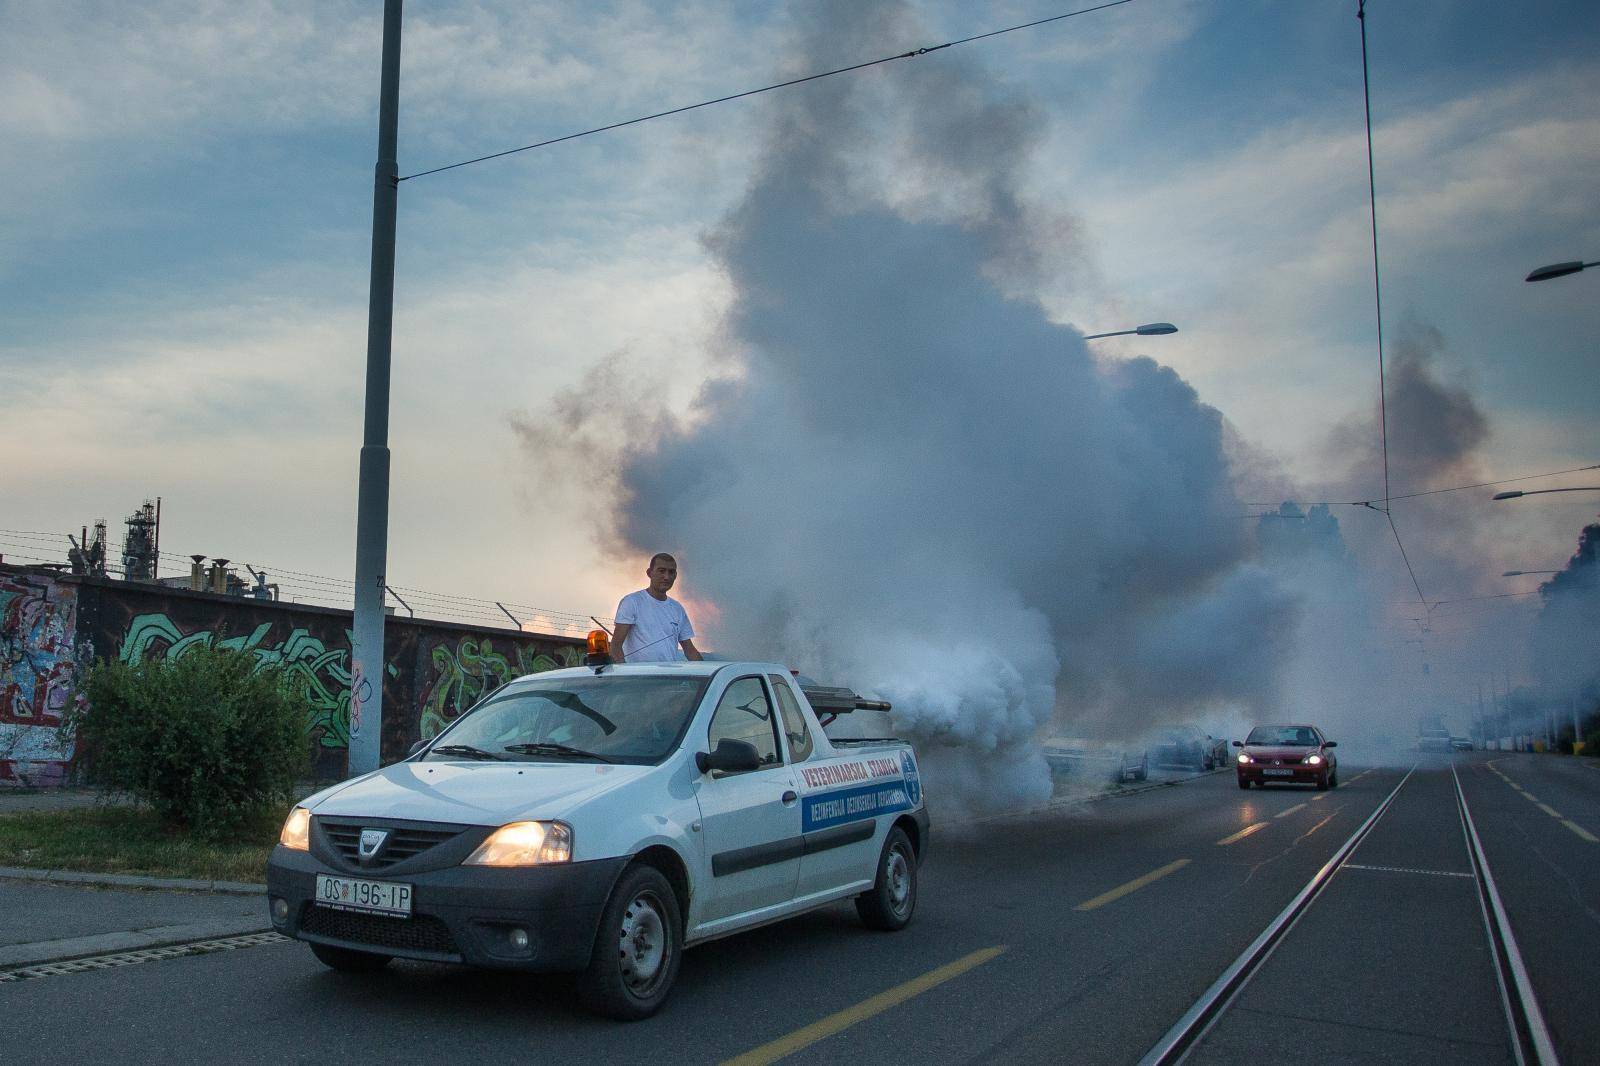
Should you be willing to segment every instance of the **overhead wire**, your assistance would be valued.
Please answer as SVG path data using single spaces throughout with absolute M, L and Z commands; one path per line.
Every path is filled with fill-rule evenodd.
M 398 183 L 605 132 L 761 94 L 900 60 L 916 58 L 933 52 L 1124 5 L 1134 0 L 1109 0 L 1101 4 L 907 51 L 723 96 L 548 139 L 413 173 L 397 178 Z
M 1428 601 L 1421 587 L 1392 515 L 1387 433 L 1386 390 L 1386 377 L 1381 304 L 1381 281 L 1375 187 L 1375 171 L 1370 102 L 1370 85 L 1365 12 L 1365 0 L 1358 0 L 1358 20 L 1360 27 L 1364 107 L 1368 169 L 1377 347 L 1380 378 L 1380 432 L 1383 472 L 1384 495 L 1381 508 L 1374 506 L 1372 501 L 1363 502 L 1363 506 L 1380 511 L 1385 515 L 1400 554 L 1421 603 L 1426 609 Z
M 1395 495 L 1388 497 L 1390 502 L 1425 496 L 1514 483 L 1529 480 L 1600 469 L 1600 463 L 1541 473 Z M 1324 501 L 1305 502 L 1300 506 L 1350 506 L 1365 507 L 1376 501 L 1372 500 L 1340 501 Z M 1275 507 L 1279 504 L 1251 501 L 1242 505 L 1256 507 Z

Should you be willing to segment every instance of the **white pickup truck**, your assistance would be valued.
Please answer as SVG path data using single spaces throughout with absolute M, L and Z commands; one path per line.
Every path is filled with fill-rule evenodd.
M 526 676 L 495 692 L 401 762 L 316 793 L 291 811 L 268 867 L 269 912 L 276 930 L 304 941 L 324 964 L 343 971 L 377 970 L 395 956 L 507 969 L 578 972 L 581 1001 L 600 1013 L 626 1020 L 647 1017 L 667 998 L 685 948 L 851 897 L 868 927 L 896 931 L 911 921 L 930 830 L 915 755 L 897 740 L 834 741 L 825 735 L 805 692 L 785 668 L 773 663 L 708 661 L 573 668 Z M 852 709 L 836 690 L 818 690 L 825 718 Z

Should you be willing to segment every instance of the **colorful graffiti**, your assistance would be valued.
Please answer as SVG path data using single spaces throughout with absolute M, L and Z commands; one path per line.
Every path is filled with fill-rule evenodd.
M 0 574 L 0 778 L 34 783 L 59 779 L 72 753 L 57 740 L 56 728 L 72 691 L 77 664 L 76 645 L 77 587 L 44 575 Z
M 582 657 L 577 646 L 561 646 L 545 651 L 523 645 L 512 645 L 510 658 L 494 649 L 492 638 L 477 639 L 466 637 L 451 644 L 442 641 L 432 646 L 429 656 L 434 673 L 421 690 L 420 739 L 431 739 L 455 718 L 493 689 L 516 677 L 562 667 L 580 665 Z
M 263 666 L 282 666 L 305 692 L 312 708 L 306 727 L 319 779 L 343 776 L 349 737 L 351 614 L 347 611 L 218 595 L 139 583 L 51 574 L 0 565 L 0 777 L 8 772 L 4 742 L 25 728 L 39 758 L 43 739 L 53 739 L 80 660 L 114 658 L 130 663 L 179 657 L 199 647 L 224 647 L 249 652 Z M 579 663 L 582 644 L 574 639 L 392 617 L 385 625 L 381 757 L 386 763 L 403 757 L 416 739 L 431 737 L 490 690 L 512 677 Z
M 247 633 L 225 638 L 209 628 L 185 633 L 167 614 L 153 613 L 134 616 L 118 648 L 118 658 L 130 664 L 149 659 L 175 659 L 196 648 L 209 647 L 250 652 L 257 660 L 257 669 L 276 667 L 283 669 L 297 688 L 303 692 L 312 708 L 307 724 L 308 735 L 319 747 L 347 749 L 349 740 L 349 630 L 344 631 L 345 648 L 331 648 L 303 627 L 292 628 L 282 640 L 268 644 L 268 639 L 275 626 L 273 622 L 260 622 Z M 398 674 L 396 667 L 388 665 L 390 675 Z

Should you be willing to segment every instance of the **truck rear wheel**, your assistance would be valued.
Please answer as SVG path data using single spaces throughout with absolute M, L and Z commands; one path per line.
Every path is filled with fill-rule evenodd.
M 914 913 L 917 890 L 917 857 L 906 833 L 897 826 L 889 831 L 878 862 L 876 880 L 872 889 L 856 897 L 856 908 L 863 923 L 870 929 L 885 931 L 898 931 L 908 925 Z
M 601 917 L 590 963 L 576 985 L 581 1003 L 591 1011 L 615 1019 L 629 1021 L 650 1017 L 666 1000 L 678 971 L 681 954 L 682 921 L 677 899 L 665 875 L 650 865 L 637 865 L 627 869 L 617 883 Z

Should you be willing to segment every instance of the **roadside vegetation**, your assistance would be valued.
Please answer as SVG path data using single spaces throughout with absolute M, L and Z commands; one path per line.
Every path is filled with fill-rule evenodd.
M 265 878 L 266 860 L 277 839 L 285 808 L 262 812 L 236 827 L 233 838 L 226 841 L 209 841 L 166 826 L 154 811 L 143 807 L 101 806 L 63 811 L 32 811 L 0 816 L 0 866 L 261 883 Z
M 306 776 L 311 761 L 306 731 L 311 709 L 303 690 L 293 684 L 285 672 L 243 651 L 196 647 L 175 658 L 126 663 L 115 660 L 96 663 L 85 672 L 78 697 L 64 718 L 63 735 L 76 744 L 75 760 L 89 782 L 102 790 L 132 795 L 162 829 L 214 844 L 231 843 L 268 813 L 280 818 L 293 796 L 296 781 Z

